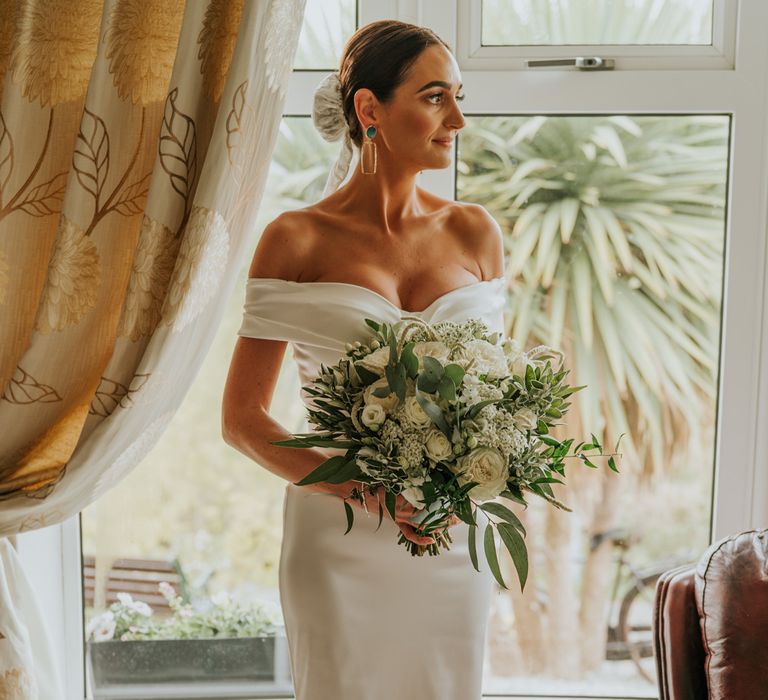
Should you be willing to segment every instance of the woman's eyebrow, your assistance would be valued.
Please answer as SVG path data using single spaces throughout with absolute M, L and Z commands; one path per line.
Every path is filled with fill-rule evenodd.
M 451 87 L 450 83 L 444 81 L 438 80 L 434 80 L 429 82 L 420 88 L 417 92 L 418 93 L 432 87 L 437 86 L 447 88 Z M 463 83 L 459 83 L 459 88 L 463 87 Z

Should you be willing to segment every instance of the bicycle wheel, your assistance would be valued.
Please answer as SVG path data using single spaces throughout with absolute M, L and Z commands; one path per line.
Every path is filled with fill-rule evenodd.
M 645 576 L 624 595 L 621 604 L 618 623 L 618 637 L 625 645 L 630 656 L 642 677 L 651 683 L 656 684 L 656 669 L 653 648 L 653 633 L 652 626 L 654 601 L 656 584 L 661 574 L 655 573 Z

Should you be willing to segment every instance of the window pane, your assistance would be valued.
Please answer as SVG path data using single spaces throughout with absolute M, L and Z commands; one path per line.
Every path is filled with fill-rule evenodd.
M 577 459 L 566 460 L 566 488 L 553 484 L 554 495 L 574 512 L 559 511 L 539 498 L 530 498 L 527 512 L 509 502 L 526 526 L 531 567 L 525 592 L 499 590 L 490 622 L 486 692 L 656 696 L 651 640 L 652 603 L 656 576 L 679 563 L 694 560 L 709 543 L 714 457 L 729 120 L 728 116 L 615 116 L 469 116 L 458 147 L 457 199 L 483 204 L 504 229 L 509 283 L 508 334 L 527 348 L 542 343 L 563 351 L 570 384 L 588 387 L 577 393 L 555 437 L 577 441 L 595 434 L 609 455 L 621 434 L 619 475 L 606 468 L 607 457 L 593 458 L 599 469 L 589 469 Z M 510 580 L 517 581 L 505 549 L 501 547 Z M 617 574 L 620 586 L 614 597 L 612 588 Z M 628 637 L 621 625 L 622 602 Z
M 482 44 L 486 46 L 499 45 L 632 45 L 708 45 L 712 43 L 712 26 L 713 0 L 482 0 Z
M 306 0 L 305 14 L 294 63 L 294 69 L 334 70 L 339 67 L 341 55 L 345 41 L 357 28 L 357 9 L 355 0 Z
M 85 605 L 89 672 L 94 674 L 96 697 L 155 697 L 159 687 L 177 697 L 198 697 L 204 683 L 212 696 L 237 690 L 252 697 L 274 697 L 292 691 L 284 628 L 271 641 L 264 630 L 235 621 L 234 606 L 262 605 L 280 621 L 278 567 L 282 533 L 282 509 L 286 482 L 222 441 L 220 407 L 231 355 L 242 318 L 245 285 L 254 239 L 208 355 L 181 406 L 157 444 L 136 469 L 82 513 Z M 282 211 L 303 206 L 319 199 L 340 144 L 325 143 L 308 118 L 287 118 L 281 123 L 259 216 L 252 229 L 256 235 Z M 159 581 L 167 581 L 198 616 L 219 606 L 224 620 L 231 623 L 217 643 L 175 645 L 167 639 L 160 647 L 151 639 L 119 641 L 121 634 L 150 620 L 166 624 L 174 611 L 160 590 Z M 306 431 L 306 412 L 300 398 L 298 372 L 288 343 L 270 411 L 271 416 L 290 432 Z M 210 638 L 211 629 L 178 613 L 171 637 Z M 104 614 L 129 593 L 132 600 L 109 620 Z M 151 606 L 152 617 L 142 616 L 143 603 Z

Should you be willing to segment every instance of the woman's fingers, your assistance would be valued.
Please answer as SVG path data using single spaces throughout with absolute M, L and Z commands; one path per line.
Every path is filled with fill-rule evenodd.
M 415 528 L 407 523 L 399 522 L 398 524 L 401 530 L 407 539 L 421 545 L 427 545 L 434 544 L 434 539 L 431 537 L 419 536 L 416 532 Z

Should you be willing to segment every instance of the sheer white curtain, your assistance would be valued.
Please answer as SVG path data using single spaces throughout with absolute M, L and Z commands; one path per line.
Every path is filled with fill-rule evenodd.
M 0 698 L 63 698 L 65 694 L 44 621 L 9 537 L 17 533 L 58 523 L 74 515 L 131 471 L 157 440 L 179 406 L 208 349 L 242 264 L 277 135 L 305 9 L 305 0 L 171 0 L 75 0 L 52 3 L 18 0 L 0 15 L 0 325 L 2 399 L 0 403 Z

